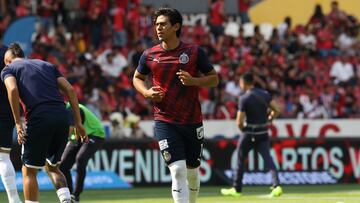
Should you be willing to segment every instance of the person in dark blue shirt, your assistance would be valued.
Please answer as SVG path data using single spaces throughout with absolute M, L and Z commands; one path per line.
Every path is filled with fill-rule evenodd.
M 14 120 L 12 115 L 11 108 L 9 103 L 6 89 L 5 85 L 1 81 L 0 86 L 0 146 L 0 172 L 1 178 L 7 193 L 9 203 L 17 203 L 21 202 L 17 191 L 16 184 L 16 176 L 14 168 L 12 163 L 10 159 L 10 154 L 12 142 L 12 138 L 14 126 Z M 0 45 L 0 72 L 5 66 L 4 61 L 4 57 L 7 47 L 3 45 Z
M 239 84 L 241 88 L 245 92 L 239 99 L 238 111 L 236 121 L 239 128 L 243 133 L 243 134 L 240 138 L 237 149 L 238 157 L 237 167 L 234 174 L 233 188 L 221 190 L 221 194 L 230 196 L 239 197 L 241 196 L 242 186 L 242 180 L 243 176 L 245 159 L 247 158 L 248 153 L 252 148 L 261 154 L 265 162 L 265 167 L 269 169 L 272 175 L 272 190 L 270 194 L 271 197 L 279 197 L 282 193 L 282 189 L 279 184 L 278 176 L 276 167 L 270 154 L 270 141 L 267 126 L 269 121 L 271 121 L 279 115 L 280 111 L 276 103 L 267 91 L 259 88 L 255 88 L 254 83 L 254 76 L 250 73 L 246 73 L 241 76 Z
M 69 100 L 73 111 L 77 132 L 81 139 L 87 141 L 85 130 L 81 122 L 80 112 L 75 91 L 69 83 L 60 73 L 55 66 L 45 61 L 33 59 L 24 59 L 24 52 L 17 43 L 10 45 L 5 54 L 4 61 L 6 66 L 1 73 L 1 78 L 4 82 L 8 93 L 8 97 L 12 111 L 18 136 L 18 143 L 22 144 L 23 180 L 25 201 L 38 202 L 39 193 L 36 176 L 39 169 L 44 167 L 55 186 L 59 198 L 61 203 L 70 203 L 70 193 L 66 183 L 66 179 L 59 169 L 60 160 L 66 144 L 67 143 L 69 127 L 68 114 L 60 89 L 64 92 Z M 19 102 L 20 100 L 24 110 L 27 128 L 24 130 L 22 121 L 20 117 Z

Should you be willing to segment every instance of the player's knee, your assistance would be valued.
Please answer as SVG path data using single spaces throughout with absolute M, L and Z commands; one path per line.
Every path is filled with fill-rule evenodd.
M 29 167 L 23 166 L 22 168 L 22 172 L 23 176 L 36 176 L 38 171 L 39 170 L 35 168 L 31 168 Z
M 53 166 L 49 164 L 46 164 L 45 169 L 47 172 L 57 172 L 59 170 L 59 166 Z
M 196 160 L 190 161 L 186 161 L 187 167 L 187 169 L 193 169 L 197 168 L 201 165 L 201 161 L 197 159 Z
M 186 179 L 187 177 L 187 173 L 186 162 L 183 160 L 179 160 L 181 161 L 177 161 L 170 164 L 169 167 L 170 172 L 173 179 Z

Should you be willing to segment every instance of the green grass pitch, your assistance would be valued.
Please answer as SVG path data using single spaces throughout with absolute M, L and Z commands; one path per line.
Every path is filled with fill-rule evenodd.
M 360 203 L 360 185 L 350 184 L 352 185 L 334 185 L 312 186 L 287 186 L 283 187 L 284 195 L 278 198 L 268 198 L 269 187 L 249 186 L 244 187 L 244 194 L 241 198 L 224 197 L 220 196 L 219 191 L 220 187 L 203 187 L 197 202 L 200 203 L 256 203 L 318 203 Z M 148 188 L 137 188 L 126 190 L 88 190 L 83 193 L 81 197 L 81 202 L 84 203 L 171 203 L 172 201 L 169 187 L 150 187 Z M 59 202 L 54 191 L 42 191 L 40 194 L 40 202 L 45 203 L 57 203 Z M 0 202 L 7 202 L 6 193 L 2 192 L 0 194 Z

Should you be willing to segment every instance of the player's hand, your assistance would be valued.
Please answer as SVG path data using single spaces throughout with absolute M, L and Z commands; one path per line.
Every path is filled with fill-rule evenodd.
M 80 123 L 78 124 L 76 124 L 75 127 L 76 131 L 75 132 L 76 141 L 77 139 L 78 141 L 88 143 L 89 141 L 89 139 L 87 135 L 86 136 L 86 132 L 84 126 Z
M 274 113 L 272 110 L 268 115 L 268 121 L 271 122 L 275 119 L 274 114 Z
M 186 86 L 194 86 L 195 84 L 195 78 L 193 77 L 187 72 L 180 69 L 176 74 L 177 74 L 182 84 Z
M 165 94 L 164 92 L 160 86 L 154 86 L 152 87 L 146 91 L 145 95 L 143 95 L 147 98 L 152 100 L 156 102 L 161 102 Z
M 25 143 L 26 141 L 27 134 L 26 133 L 24 129 L 23 130 L 23 126 L 21 122 L 20 124 L 16 124 L 17 136 L 19 146 L 20 145 Z

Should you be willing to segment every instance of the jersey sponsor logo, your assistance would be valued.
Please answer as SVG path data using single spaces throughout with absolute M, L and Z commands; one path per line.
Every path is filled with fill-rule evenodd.
M 163 153 L 163 157 L 166 162 L 169 162 L 171 159 L 171 155 L 168 151 L 164 151 Z
M 169 146 L 167 140 L 168 139 L 163 139 L 165 140 L 160 140 L 159 142 L 159 146 L 160 150 L 163 150 L 169 148 Z
M 199 140 L 204 138 L 204 128 L 205 127 L 201 126 L 196 129 L 197 137 Z
M 187 64 L 189 61 L 189 57 L 186 53 L 182 53 L 179 58 L 179 62 L 182 64 Z
M 160 58 L 156 59 L 158 58 L 153 58 L 153 61 L 159 63 L 160 63 Z

